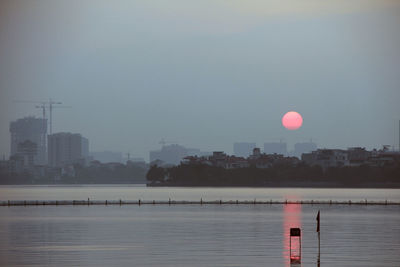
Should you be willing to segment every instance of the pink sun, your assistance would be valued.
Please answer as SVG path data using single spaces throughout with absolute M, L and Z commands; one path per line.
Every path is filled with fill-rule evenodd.
M 289 130 L 296 130 L 300 128 L 302 126 L 303 120 L 302 116 L 298 113 L 294 111 L 288 111 L 282 118 L 282 125 Z

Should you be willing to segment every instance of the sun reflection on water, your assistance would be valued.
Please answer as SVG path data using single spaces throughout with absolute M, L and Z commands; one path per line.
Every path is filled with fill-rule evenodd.
M 283 257 L 285 264 L 286 267 L 301 266 L 301 264 L 291 265 L 290 258 L 290 228 L 300 228 L 301 230 L 301 204 L 287 204 L 283 206 L 283 232 L 284 236 L 283 241 Z M 293 246 L 295 244 L 292 244 L 292 248 Z M 293 199 L 292 197 L 289 199 Z

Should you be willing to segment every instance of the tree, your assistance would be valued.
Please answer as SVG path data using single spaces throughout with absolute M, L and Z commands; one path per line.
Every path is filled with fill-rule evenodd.
M 164 182 L 165 172 L 166 171 L 162 168 L 157 166 L 158 165 L 153 165 L 149 170 L 146 175 L 146 179 L 152 183 L 160 182 Z

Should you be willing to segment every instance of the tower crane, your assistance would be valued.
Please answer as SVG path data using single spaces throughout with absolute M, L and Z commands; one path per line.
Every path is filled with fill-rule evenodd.
M 49 134 L 52 134 L 52 116 L 53 108 L 71 108 L 71 106 L 58 106 L 62 104 L 62 102 L 55 101 L 50 98 L 48 101 L 27 101 L 23 100 L 15 101 L 13 102 L 24 103 L 32 103 L 39 104 L 34 107 L 42 109 L 43 123 L 47 123 L 45 122 L 46 116 L 46 109 L 50 110 L 49 111 Z

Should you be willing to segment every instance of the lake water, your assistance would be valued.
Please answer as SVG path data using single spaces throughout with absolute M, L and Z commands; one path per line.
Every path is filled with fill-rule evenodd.
M 394 205 L 281 205 L 179 205 L 65 206 L 28 206 L 0 207 L 0 266 L 317 266 L 318 250 L 318 240 L 316 230 L 316 214 L 321 210 L 321 243 L 320 266 L 400 266 L 400 206 Z M 169 198 L 176 200 L 198 200 L 202 198 L 208 200 L 254 200 L 282 200 L 286 199 L 301 200 L 349 200 L 400 201 L 400 190 L 378 189 L 295 189 L 241 188 L 148 188 L 139 186 L 0 186 L 0 200 L 69 200 L 73 199 L 114 200 L 118 199 L 129 200 L 165 200 Z M 289 252 L 289 230 L 292 226 L 302 229 L 302 260 L 300 265 L 290 265 Z

